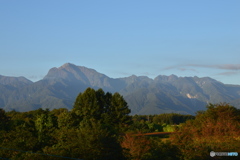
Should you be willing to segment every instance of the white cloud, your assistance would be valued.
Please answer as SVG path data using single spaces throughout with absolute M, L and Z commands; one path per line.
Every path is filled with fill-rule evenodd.
M 167 67 L 162 70 L 178 69 L 183 70 L 187 70 L 186 66 L 187 67 L 191 67 L 202 68 L 211 68 L 225 70 L 233 70 L 237 71 L 240 70 L 240 64 L 227 64 L 213 65 L 197 64 L 183 64 L 179 65 L 176 65 Z M 187 69 L 189 70 L 193 70 L 194 72 L 194 69 Z M 184 67 L 186 68 L 183 68 Z

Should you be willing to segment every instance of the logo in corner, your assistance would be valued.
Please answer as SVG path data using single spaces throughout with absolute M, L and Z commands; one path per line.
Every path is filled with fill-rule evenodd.
M 214 157 L 216 155 L 214 151 L 211 151 L 210 154 L 211 157 Z

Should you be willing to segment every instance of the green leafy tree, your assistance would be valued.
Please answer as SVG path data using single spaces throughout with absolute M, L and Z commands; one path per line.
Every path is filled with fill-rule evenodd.
M 173 144 L 169 141 L 163 142 L 160 138 L 156 137 L 151 139 L 151 142 L 150 147 L 151 145 L 150 153 L 146 155 L 146 160 L 157 160 L 161 159 L 166 160 L 180 160 L 180 154 L 181 154 L 177 146 Z
M 84 93 L 80 93 L 76 99 L 72 112 L 76 114 L 79 118 L 81 120 L 88 119 L 94 119 L 100 121 L 105 124 L 109 125 L 114 126 L 115 129 L 119 130 L 125 127 L 130 124 L 132 123 L 131 118 L 128 114 L 130 113 L 130 109 L 128 107 L 127 103 L 122 96 L 118 93 L 114 93 L 113 96 L 110 92 L 105 93 L 102 89 L 100 89 L 96 91 L 91 88 L 87 88 Z
M 0 146 L 3 147 L 16 150 L 1 150 L 0 155 L 5 158 L 14 159 L 50 159 L 54 160 L 60 158 L 54 157 L 49 157 L 42 154 L 48 154 L 90 160 L 100 160 L 111 159 L 122 160 L 126 159 L 123 152 L 123 149 L 120 144 L 121 139 L 119 134 L 130 125 L 132 121 L 129 115 L 130 111 L 126 102 L 119 93 L 105 93 L 102 89 L 96 90 L 89 88 L 77 97 L 72 112 L 65 109 L 56 109 L 52 111 L 40 109 L 34 111 L 24 112 L 20 112 L 12 111 L 6 114 L 4 110 L 0 110 Z M 30 153 L 35 152 L 40 154 Z
M 127 103 L 124 99 L 119 93 L 115 93 L 112 95 L 109 93 L 107 93 L 106 96 L 106 105 L 105 110 L 102 115 L 103 120 L 104 118 L 104 123 L 109 124 L 113 126 L 119 130 L 120 129 L 124 128 L 128 125 L 132 123 L 131 118 L 131 117 L 127 115 L 130 113 L 130 109 L 128 107 Z
M 113 96 L 110 92 L 105 93 L 102 89 L 96 91 L 91 88 L 87 88 L 84 93 L 80 93 L 76 99 L 72 112 L 80 119 L 80 126 L 79 130 L 78 135 L 80 135 L 78 139 L 79 147 L 79 153 L 83 153 L 82 154 L 83 159 L 124 159 L 121 146 L 119 140 L 119 133 L 121 132 L 131 124 L 131 117 L 129 116 L 130 110 L 126 102 L 123 98 L 119 93 L 114 93 Z
M 132 123 L 128 130 L 134 132 L 138 133 L 142 133 L 153 132 L 154 130 L 152 126 L 143 121 L 138 122 L 140 121 L 134 121 L 133 124 Z
M 89 121 L 83 120 L 80 124 L 80 128 L 78 132 L 79 141 L 79 146 L 81 154 L 82 154 L 80 158 L 88 160 L 99 160 L 112 159 L 121 160 L 125 159 L 123 155 L 123 152 L 117 137 L 116 134 L 115 130 L 111 129 L 111 126 L 105 127 L 107 126 L 103 124 L 98 121 L 92 119 Z
M 97 121 L 94 119 L 85 119 L 81 121 L 78 129 L 74 128 L 70 128 L 65 126 L 61 127 L 56 133 L 57 137 L 56 138 L 58 143 L 51 146 L 47 146 L 43 148 L 44 153 L 63 156 L 87 160 L 103 160 L 108 159 L 125 160 L 122 149 L 118 140 L 118 137 L 114 129 L 111 128 L 111 126 L 107 126 L 99 121 Z
M 5 149 L 1 149 L 0 152 L 1 157 L 3 157 L 11 159 L 24 159 L 25 155 L 25 152 L 21 152 L 17 150 L 28 151 L 36 151 L 38 150 L 37 146 L 38 144 L 38 140 L 36 136 L 35 135 L 35 131 L 34 125 L 28 125 L 28 123 L 23 123 L 8 131 L 0 131 L 0 147 L 2 147 Z
M 187 120 L 194 119 L 195 117 L 191 115 L 183 115 L 175 113 L 166 113 L 162 114 L 156 115 L 153 117 L 153 122 L 155 123 L 162 124 L 166 123 L 167 124 L 178 124 L 186 122 Z
M 35 121 L 35 127 L 37 132 L 39 144 L 39 147 L 42 148 L 45 146 L 48 146 L 54 144 L 54 138 L 53 136 L 54 132 L 57 128 L 57 118 L 53 115 L 51 114 L 49 110 L 46 111 L 48 112 L 38 115 Z
M 43 148 L 43 152 L 46 154 L 56 155 L 65 157 L 69 157 L 76 158 L 81 157 L 82 153 L 79 147 L 81 145 L 79 142 L 78 129 L 77 129 L 73 127 L 70 128 L 66 126 L 62 126 L 62 127 L 57 130 L 56 130 L 54 138 L 56 139 L 57 143 L 52 145 L 53 146 L 46 146 Z
M 60 129 L 65 127 L 68 128 L 78 128 L 79 124 L 80 121 L 77 118 L 74 114 L 66 110 L 64 111 L 58 115 L 58 120 L 57 118 L 58 126 Z

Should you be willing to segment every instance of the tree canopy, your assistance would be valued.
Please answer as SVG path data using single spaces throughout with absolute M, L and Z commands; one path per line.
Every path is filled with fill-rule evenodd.
M 209 104 L 206 111 L 202 111 L 198 112 L 194 120 L 190 120 L 183 124 L 179 131 L 171 136 L 172 142 L 180 148 L 182 154 L 185 158 L 183 159 L 195 159 L 193 160 L 202 159 L 210 159 L 209 155 L 210 151 L 225 152 L 232 151 L 236 152 L 240 152 L 240 110 L 228 104 L 224 103 L 218 104 Z
M 0 108 L 0 159 L 15 159 L 28 160 L 32 159 L 45 160 L 58 160 L 66 158 L 74 159 L 95 160 L 103 160 L 107 159 L 122 160 L 157 160 L 161 159 L 168 160 L 194 160 L 229 159 L 229 157 L 210 157 L 210 151 L 223 152 L 240 152 L 240 110 L 226 103 L 214 104 L 209 104 L 206 111 L 199 111 L 196 116 L 175 114 L 174 113 L 155 115 L 141 115 L 129 116 L 130 110 L 124 98 L 118 93 L 106 93 L 101 89 L 96 90 L 89 88 L 78 95 L 71 111 L 63 108 L 51 110 L 45 109 L 39 109 L 27 112 L 20 112 L 12 111 L 6 112 Z M 164 132 L 173 133 L 170 136 Z M 237 159 L 240 157 L 231 157 L 231 159 Z M 157 132 L 153 134 L 148 132 Z
M 108 92 L 106 93 L 101 89 L 95 90 L 91 88 L 87 88 L 84 92 L 79 94 L 76 99 L 75 103 L 73 107 L 73 112 L 78 116 L 81 121 L 86 119 L 91 120 L 89 119 L 94 119 L 101 122 L 106 125 L 109 125 L 119 130 L 130 124 L 131 124 L 131 119 L 129 115 L 130 111 L 128 107 L 127 103 L 124 99 L 119 93 L 115 93 L 113 94 Z

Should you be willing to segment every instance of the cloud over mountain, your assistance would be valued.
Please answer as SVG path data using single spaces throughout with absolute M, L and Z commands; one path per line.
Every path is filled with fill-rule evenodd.
M 180 69 L 184 70 L 187 68 L 183 69 L 182 68 L 186 67 L 201 68 L 211 68 L 225 70 L 233 70 L 237 71 L 240 70 L 240 64 L 223 64 L 215 65 L 199 64 L 179 64 L 181 65 L 176 65 L 167 67 L 162 70 L 164 70 L 177 69 L 175 68 L 182 70 Z M 193 70 L 195 69 L 190 69 Z

